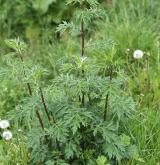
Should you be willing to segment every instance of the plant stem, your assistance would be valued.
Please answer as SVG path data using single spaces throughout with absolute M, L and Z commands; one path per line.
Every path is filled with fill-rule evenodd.
M 51 119 L 49 113 L 48 108 L 46 104 L 43 92 L 41 87 L 39 87 L 40 94 L 43 106 L 44 106 L 44 109 L 46 113 L 47 117 L 49 121 L 50 123 L 51 121 Z M 61 150 L 60 145 L 58 140 L 56 138 L 56 144 L 59 151 L 60 153 Z M 56 125 L 56 122 L 54 118 L 53 117 L 53 121 Z
M 105 102 L 104 115 L 103 119 L 104 117 L 104 121 L 106 121 L 107 117 L 108 106 L 109 102 L 109 91 L 107 95 L 106 94 Z M 110 80 L 109 80 L 111 84 L 113 73 L 113 69 L 111 65 L 110 72 Z
M 36 115 L 40 124 L 42 129 L 44 129 L 44 125 L 42 121 L 42 119 L 39 112 L 38 111 L 37 109 L 36 111 Z M 32 96 L 32 90 L 30 84 L 31 83 L 27 83 L 28 91 L 29 91 L 29 95 Z M 20 58 L 22 63 L 24 62 L 23 58 L 19 53 Z M 24 77 L 26 77 L 26 75 L 25 70 L 23 65 L 23 69 Z
M 85 103 L 85 94 L 86 93 L 82 92 L 82 104 L 84 107 Z
M 84 22 L 82 18 L 81 23 L 81 58 L 85 57 L 84 56 Z M 85 127 L 82 125 L 80 128 L 80 132 L 82 135 L 81 144 L 80 145 L 82 149 L 83 151 L 85 147 L 84 141 L 84 137 L 83 134 L 84 136 Z M 85 93 L 83 90 L 82 93 L 81 101 L 83 108 L 85 105 Z M 84 79 L 84 70 L 82 67 L 82 76 Z
M 44 108 L 45 111 L 48 119 L 49 121 L 50 123 L 51 121 L 51 119 L 49 113 L 48 108 L 46 104 L 43 92 L 41 87 L 39 87 L 40 94 L 41 98 Z M 60 153 L 61 150 L 60 145 L 58 140 L 56 138 L 56 144 L 59 151 Z M 56 125 L 56 122 L 54 118 L 53 117 L 53 121 Z
M 84 22 L 82 18 L 81 25 L 81 59 L 84 55 Z M 86 93 L 82 92 L 82 104 L 84 107 L 85 103 L 85 94 Z M 82 76 L 84 76 L 84 69 L 82 69 Z
M 49 113 L 48 108 L 45 101 L 42 89 L 43 88 L 39 87 L 40 95 L 42 102 L 42 103 L 44 107 L 44 109 L 46 113 L 47 117 L 50 123 L 51 119 Z
M 27 83 L 28 91 L 29 91 L 29 95 L 32 96 L 32 92 L 31 87 L 29 83 Z M 23 57 L 20 55 L 19 54 L 22 64 L 24 62 Z M 24 77 L 26 77 L 25 69 L 23 65 L 23 69 Z
M 28 91 L 29 91 L 29 95 L 32 96 L 32 92 L 31 87 L 29 83 L 27 83 Z
M 38 111 L 37 109 L 36 111 L 36 115 L 38 119 L 42 129 L 44 129 L 44 126 L 39 112 Z
M 88 94 L 88 98 L 90 106 L 92 103 L 91 102 L 91 98 L 90 94 Z
M 84 55 L 84 21 L 82 19 L 81 24 L 81 57 L 85 56 Z
M 110 94 L 107 94 L 105 99 L 105 103 L 104 116 L 104 121 L 106 121 L 108 108 L 109 95 Z
M 51 119 L 48 111 L 47 105 L 46 105 L 42 89 L 43 88 L 39 87 L 40 94 L 43 105 L 47 116 L 50 123 Z M 43 131 L 44 129 L 44 125 L 42 119 L 38 110 L 36 110 L 36 115 L 40 124 L 40 125 L 42 129 Z M 32 90 L 30 84 L 31 83 L 27 83 L 28 91 L 29 91 L 29 95 L 32 96 Z M 56 144 L 59 151 L 61 151 L 60 148 L 60 146 L 58 140 L 56 140 Z M 24 62 L 23 57 L 22 58 L 21 54 L 19 54 L 22 64 Z M 25 72 L 24 65 L 23 68 L 24 75 L 26 78 L 26 73 Z M 54 122 L 55 124 L 55 120 L 53 120 Z
M 138 82 L 140 85 L 140 62 L 138 58 L 137 60 L 137 74 Z

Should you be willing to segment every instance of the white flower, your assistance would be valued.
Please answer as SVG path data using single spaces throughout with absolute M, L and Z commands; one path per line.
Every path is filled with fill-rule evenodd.
M 88 58 L 86 56 L 82 56 L 81 58 L 81 62 L 83 62 Z
M 141 59 L 142 58 L 144 54 L 143 51 L 139 50 L 135 50 L 133 56 L 135 59 Z
M 4 131 L 2 135 L 3 138 L 8 141 L 9 140 L 12 138 L 12 134 L 11 131 Z
M 9 127 L 10 125 L 8 120 L 1 120 L 0 123 L 0 128 L 5 129 Z

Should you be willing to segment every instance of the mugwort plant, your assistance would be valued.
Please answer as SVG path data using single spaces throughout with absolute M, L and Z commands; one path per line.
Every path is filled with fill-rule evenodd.
M 95 21 L 101 20 L 105 17 L 106 13 L 99 5 L 98 0 L 69 0 L 67 5 L 77 8 L 75 15 L 72 22 L 63 21 L 57 28 L 57 32 L 61 34 L 61 38 L 66 31 L 79 38 L 78 43 L 79 47 L 75 50 L 75 54 L 70 54 L 67 51 L 65 55 L 59 58 L 62 62 L 58 72 L 59 74 L 52 80 L 49 83 L 45 81 L 45 76 L 49 74 L 48 71 L 39 65 L 36 65 L 29 59 L 28 48 L 26 44 L 18 39 L 14 40 L 7 40 L 6 44 L 11 48 L 12 52 L 5 57 L 7 66 L 6 73 L 10 78 L 14 79 L 22 90 L 26 91 L 23 98 L 20 99 L 15 108 L 10 114 L 12 120 L 22 126 L 26 133 L 27 139 L 27 147 L 30 154 L 30 160 L 29 164 L 44 164 L 48 165 L 55 164 L 59 165 L 76 164 L 90 164 L 117 164 L 123 161 L 138 160 L 138 152 L 133 140 L 130 136 L 134 136 L 131 134 L 125 134 L 128 120 L 134 116 L 135 110 L 135 104 L 129 91 L 126 87 L 127 81 L 127 77 L 119 67 L 122 63 L 115 58 L 116 50 L 116 43 L 106 38 L 101 38 L 97 41 L 91 40 L 91 43 L 87 43 L 87 39 L 92 37 L 92 32 L 88 30 L 93 25 Z M 8 134 L 2 135 L 9 138 L 9 131 Z

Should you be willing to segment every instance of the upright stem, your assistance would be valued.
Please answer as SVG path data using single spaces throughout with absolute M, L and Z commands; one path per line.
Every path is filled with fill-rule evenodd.
M 109 102 L 109 91 L 107 95 L 106 94 L 105 102 L 104 115 L 103 119 L 104 117 L 104 121 L 106 121 L 107 117 L 108 106 Z M 111 84 L 113 73 L 113 69 L 111 65 L 110 72 L 110 82 Z
M 39 87 L 40 94 L 43 106 L 44 106 L 44 109 L 46 113 L 47 117 L 50 123 L 51 119 L 49 113 L 48 108 L 46 104 L 45 100 L 42 89 L 43 88 Z M 60 144 L 58 140 L 56 138 L 56 144 L 59 151 L 61 151 Z M 53 117 L 53 121 L 56 125 L 56 122 L 54 118 Z
M 81 57 L 85 56 L 84 55 L 84 21 L 82 19 L 81 24 Z
M 84 22 L 82 18 L 81 23 L 81 58 L 85 57 L 84 56 Z M 85 105 L 85 93 L 86 92 L 82 91 L 82 96 L 81 101 L 83 108 Z M 83 151 L 85 147 L 84 136 L 82 136 L 81 144 L 80 144 L 82 149 Z M 80 129 L 81 134 L 83 135 L 85 130 L 85 127 L 83 126 L 81 126 Z M 84 70 L 82 67 L 82 77 L 84 77 Z
M 138 82 L 140 85 L 140 62 L 138 58 L 137 60 L 137 74 Z
M 49 121 L 50 123 L 51 119 L 49 113 L 48 108 L 45 101 L 42 89 L 40 86 L 39 89 L 41 98 L 44 108 L 45 111 Z
M 36 115 L 40 124 L 42 129 L 44 129 L 44 123 L 43 125 L 42 119 L 39 112 L 38 111 L 37 109 L 36 111 Z M 32 96 L 32 90 L 30 84 L 31 83 L 27 83 L 27 87 L 29 92 L 29 95 Z M 26 75 L 25 70 L 23 65 L 23 69 L 24 77 L 26 77 Z M 23 64 L 24 61 L 22 56 L 20 55 L 19 55 L 22 62 Z
M 27 83 L 28 91 L 29 91 L 29 95 L 32 96 L 32 91 L 31 87 L 29 83 Z M 22 64 L 24 62 L 23 57 L 20 55 L 19 54 Z M 24 77 L 26 77 L 25 69 L 23 65 L 23 69 Z
M 28 91 L 29 91 L 29 95 L 32 96 L 32 92 L 31 87 L 29 83 L 27 83 Z
M 104 121 L 106 121 L 108 108 L 108 99 L 109 101 L 108 97 L 109 99 L 109 94 L 107 94 L 105 99 L 105 103 L 104 116 Z
M 82 90 L 82 104 L 84 107 L 85 103 L 85 94 Z
M 38 111 L 37 109 L 36 111 L 36 115 L 38 119 L 42 129 L 44 129 L 44 126 L 39 112 Z
M 48 108 L 46 104 L 43 92 L 41 87 L 39 87 L 40 94 L 41 98 L 44 108 L 45 111 L 49 121 L 50 123 L 51 119 L 49 113 Z M 56 144 L 59 151 L 61 151 L 60 145 L 58 140 L 56 138 Z M 53 122 L 56 123 L 55 119 L 53 117 Z
M 82 19 L 81 24 L 81 59 L 84 55 L 84 22 Z M 84 107 L 85 103 L 85 94 L 86 93 L 82 92 L 82 104 Z M 84 71 L 82 68 L 82 74 L 84 77 Z
M 51 118 L 50 118 L 47 106 L 45 102 L 44 96 L 42 90 L 42 89 L 43 88 L 39 87 L 41 99 L 46 113 L 49 121 L 51 121 Z M 36 115 L 38 119 L 42 129 L 44 130 L 44 125 L 42 119 L 38 110 L 36 110 Z M 27 83 L 28 91 L 29 91 L 29 95 L 32 96 L 32 90 L 30 84 L 31 83 Z M 56 141 L 57 147 L 60 152 L 60 145 L 57 139 Z M 21 55 L 20 54 L 20 58 L 23 63 L 24 61 Z M 23 68 L 25 78 L 26 76 L 26 75 L 24 67 Z M 55 124 L 55 119 L 54 122 Z

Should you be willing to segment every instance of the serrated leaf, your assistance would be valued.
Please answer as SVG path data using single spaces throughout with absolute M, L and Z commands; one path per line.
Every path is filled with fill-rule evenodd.
M 21 54 L 26 51 L 27 47 L 27 46 L 22 40 L 21 42 L 19 38 L 16 39 L 6 39 L 5 42 L 8 47 L 12 49 Z

